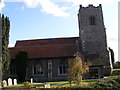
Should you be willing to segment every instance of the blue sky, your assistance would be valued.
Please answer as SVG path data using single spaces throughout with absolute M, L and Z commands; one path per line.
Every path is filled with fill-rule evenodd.
M 113 49 L 115 53 L 115 58 L 117 62 L 118 58 L 118 1 L 120 0 L 3 0 L 0 4 L 0 12 L 4 14 L 10 18 L 11 23 L 10 38 L 10 42 L 9 47 L 14 46 L 16 40 L 36 39 L 47 38 L 66 37 L 75 37 L 79 35 L 78 25 L 77 16 L 80 3 L 81 4 L 84 6 L 88 6 L 88 4 L 92 4 L 96 6 L 97 6 L 100 4 L 102 4 L 103 13 L 104 17 L 104 22 L 106 29 L 107 34 L 108 46 L 112 48 Z

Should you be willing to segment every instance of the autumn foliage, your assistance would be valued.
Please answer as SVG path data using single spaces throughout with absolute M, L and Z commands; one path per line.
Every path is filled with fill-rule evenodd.
M 69 60 L 68 62 L 69 66 L 67 70 L 69 75 L 68 78 L 68 80 L 71 85 L 72 81 L 76 82 L 76 84 L 80 84 L 80 83 L 82 80 L 82 75 L 88 72 L 89 70 L 89 69 L 85 62 L 83 62 L 81 58 L 79 53 L 77 53 L 73 56 L 75 57 L 70 59 Z

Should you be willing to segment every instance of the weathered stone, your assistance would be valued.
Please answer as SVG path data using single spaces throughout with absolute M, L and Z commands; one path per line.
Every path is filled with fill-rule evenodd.
M 7 81 L 5 80 L 2 81 L 2 86 L 5 87 L 7 86 Z
M 50 84 L 46 84 L 45 83 L 44 88 L 50 88 Z
M 8 86 L 12 85 L 12 79 L 10 77 L 8 80 Z
M 14 79 L 14 85 L 17 85 L 17 79 Z
M 31 83 L 33 83 L 33 78 L 31 78 Z

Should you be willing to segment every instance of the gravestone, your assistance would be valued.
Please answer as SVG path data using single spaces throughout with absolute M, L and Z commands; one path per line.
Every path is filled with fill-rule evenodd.
M 14 79 L 14 85 L 17 85 L 17 79 Z
M 33 83 L 33 78 L 31 78 L 31 83 Z
M 50 88 L 50 84 L 46 84 L 45 83 L 44 88 Z
M 2 81 L 2 86 L 5 87 L 7 86 L 7 81 L 5 80 Z
M 12 79 L 10 77 L 8 80 L 8 86 L 12 85 Z

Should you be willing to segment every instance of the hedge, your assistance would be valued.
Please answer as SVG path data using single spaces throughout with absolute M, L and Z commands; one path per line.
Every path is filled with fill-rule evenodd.
M 120 75 L 120 69 L 113 69 L 111 75 L 112 76 Z

